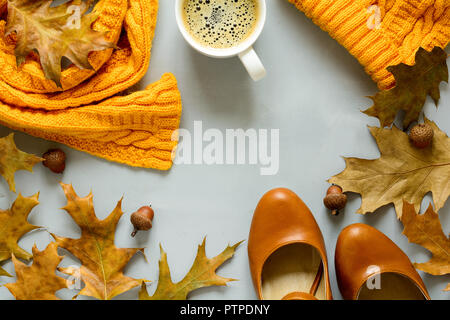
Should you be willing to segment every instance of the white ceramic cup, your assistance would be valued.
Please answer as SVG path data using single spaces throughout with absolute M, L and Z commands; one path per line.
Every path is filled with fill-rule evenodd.
M 186 41 L 195 49 L 199 52 L 207 56 L 217 58 L 226 58 L 238 56 L 248 72 L 250 76 L 254 81 L 258 81 L 265 77 L 266 71 L 261 61 L 252 47 L 262 32 L 266 18 L 266 5 L 265 0 L 257 0 L 259 10 L 256 25 L 253 31 L 245 41 L 241 42 L 230 48 L 220 48 L 220 49 L 203 46 L 189 33 L 183 20 L 183 7 L 185 0 L 175 0 L 175 6 L 176 18 L 179 29 Z

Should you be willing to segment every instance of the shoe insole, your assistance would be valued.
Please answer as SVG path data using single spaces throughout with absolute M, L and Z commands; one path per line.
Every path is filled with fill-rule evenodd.
M 358 298 L 360 300 L 422 300 L 425 298 L 420 289 L 408 278 L 399 274 L 393 273 L 383 273 L 377 277 L 379 277 L 378 281 L 373 277 L 366 282 L 361 288 Z
M 274 252 L 266 261 L 263 267 L 262 276 L 262 295 L 264 300 L 280 300 L 287 295 L 293 292 L 304 292 L 309 293 L 314 281 L 322 260 L 318 251 L 312 246 L 305 244 L 292 244 L 283 247 Z M 315 296 L 317 299 L 322 300 L 326 299 L 324 275 L 322 278 Z

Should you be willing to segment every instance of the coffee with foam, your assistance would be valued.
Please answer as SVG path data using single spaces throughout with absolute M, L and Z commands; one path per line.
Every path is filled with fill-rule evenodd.
M 183 18 L 186 28 L 194 39 L 203 46 L 220 49 L 234 47 L 247 39 L 254 32 L 258 17 L 258 2 L 255 0 L 185 0 L 183 6 Z

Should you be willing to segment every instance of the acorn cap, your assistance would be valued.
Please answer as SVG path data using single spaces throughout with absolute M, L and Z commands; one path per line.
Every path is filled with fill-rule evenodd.
M 345 194 L 341 193 L 332 193 L 327 195 L 324 199 L 324 204 L 328 209 L 332 210 L 332 214 L 336 216 L 339 212 L 339 210 L 343 209 L 346 205 L 347 201 L 347 197 Z
M 64 152 L 60 149 L 51 149 L 49 150 L 43 154 L 44 162 L 43 160 L 43 165 L 48 168 L 53 172 L 58 174 L 61 173 L 65 170 L 65 166 L 66 156 Z
M 152 220 L 148 219 L 148 218 L 143 216 L 139 214 L 132 214 L 130 219 L 132 224 L 139 230 L 143 230 L 146 231 L 152 228 Z
M 423 123 L 425 124 L 419 124 L 413 127 L 409 133 L 409 137 L 413 144 L 418 148 L 425 148 L 429 146 L 433 140 L 434 134 L 433 128 L 428 124 Z
M 144 206 L 139 209 L 131 215 L 130 220 L 134 227 L 134 230 L 131 235 L 133 237 L 136 235 L 139 230 L 147 231 L 152 228 L 152 221 L 154 216 L 154 212 L 151 206 Z

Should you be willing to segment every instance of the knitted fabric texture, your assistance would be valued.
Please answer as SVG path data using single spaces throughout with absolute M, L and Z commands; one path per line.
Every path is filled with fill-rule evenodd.
M 380 89 L 389 89 L 395 85 L 395 80 L 392 74 L 386 70 L 387 67 L 404 63 L 410 65 L 414 64 L 416 51 L 421 47 L 430 52 L 436 45 L 445 49 L 450 39 L 450 0 L 295 0 L 288 0 L 293 4 L 342 45 L 364 66 L 366 71 L 378 85 Z
M 95 70 L 81 70 L 72 65 L 62 73 L 63 91 L 52 82 L 46 79 L 36 56 L 30 55 L 22 66 L 16 67 L 14 52 L 14 38 L 10 37 L 0 39 L 0 123 L 13 129 L 20 130 L 35 136 L 62 143 L 72 147 L 109 160 L 135 166 L 167 170 L 172 166 L 172 155 L 177 143 L 173 138 L 179 126 L 181 114 L 181 99 L 176 80 L 172 74 L 165 74 L 159 81 L 148 86 L 145 90 L 126 95 L 117 95 L 137 83 L 145 74 L 148 68 L 152 42 L 157 18 L 158 0 L 100 0 L 94 9 L 100 13 L 98 20 L 92 25 L 95 30 L 109 31 L 109 40 L 117 43 L 118 49 L 90 53 L 89 59 Z M 4 31 L 5 24 L 3 20 L 0 24 L 0 32 Z M 0 0 L 0 8 L 4 7 L 5 0 Z M 121 34 L 122 28 L 126 31 Z

